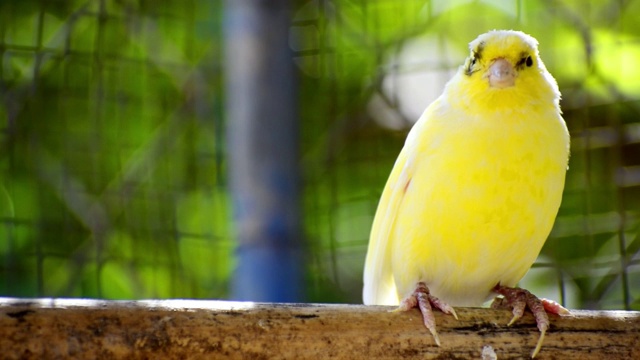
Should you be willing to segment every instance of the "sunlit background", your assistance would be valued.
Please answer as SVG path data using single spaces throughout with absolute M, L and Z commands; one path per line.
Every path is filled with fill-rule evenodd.
M 232 282 L 239 261 L 230 190 L 227 127 L 233 120 L 226 109 L 229 79 L 225 57 L 229 1 L 193 0 L 142 1 L 124 0 L 63 1 L 56 0 L 1 1 L 0 7 L 0 296 L 91 297 L 113 299 L 168 298 L 232 298 Z M 462 1 L 392 0 L 291 0 L 290 23 L 284 58 L 292 63 L 297 77 L 296 104 L 299 128 L 301 229 L 302 301 L 361 303 L 362 273 L 370 225 L 386 178 L 410 127 L 468 55 L 467 43 L 486 30 L 501 28 L 521 29 L 539 39 L 541 55 L 564 95 L 561 103 L 572 138 L 572 152 L 562 207 L 552 233 L 537 262 L 521 284 L 541 296 L 551 297 L 575 308 L 640 310 L 640 0 L 597 1 L 507 0 Z

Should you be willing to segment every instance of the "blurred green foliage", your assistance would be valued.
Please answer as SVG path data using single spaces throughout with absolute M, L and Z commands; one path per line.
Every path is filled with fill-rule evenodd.
M 222 1 L 174 0 L 159 2 L 123 0 L 68 1 L 27 0 L 0 2 L 0 275 L 0 296 L 78 296 L 112 298 L 226 297 L 234 263 L 234 244 L 225 175 L 222 34 L 225 17 Z M 524 282 L 536 292 L 565 300 L 572 306 L 598 308 L 640 308 L 639 260 L 640 156 L 640 50 L 640 1 L 556 1 L 296 0 L 293 5 L 290 44 L 299 74 L 305 242 L 308 250 L 308 300 L 360 302 L 361 276 L 369 229 L 381 189 L 415 116 L 407 109 L 406 94 L 439 91 L 467 54 L 467 43 L 481 33 L 494 28 L 515 28 L 531 34 L 540 41 L 540 53 L 564 94 L 562 104 L 573 141 L 570 168 L 560 217 L 538 263 Z M 441 81 L 423 83 L 417 88 L 403 88 L 397 78 L 432 73 Z M 424 108 L 433 99 L 417 96 Z
M 116 298 L 163 297 L 224 297 L 233 261 L 222 159 L 220 53 L 221 39 L 221 3 L 174 2 L 157 5 L 129 2 L 96 1 L 82 2 L 2 2 L 2 86 L 3 100 L 2 174 L 3 214 L 1 294 L 8 295 L 82 296 Z

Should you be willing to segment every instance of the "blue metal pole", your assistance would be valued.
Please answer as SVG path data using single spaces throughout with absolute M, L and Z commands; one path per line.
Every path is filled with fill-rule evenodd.
M 232 283 L 232 298 L 239 300 L 282 302 L 302 301 L 304 272 L 302 255 L 298 133 L 298 122 L 295 75 L 289 43 L 290 5 L 289 0 L 226 0 L 225 5 L 225 57 L 227 136 L 229 182 L 234 210 L 234 224 L 238 242 L 237 255 L 237 266 Z

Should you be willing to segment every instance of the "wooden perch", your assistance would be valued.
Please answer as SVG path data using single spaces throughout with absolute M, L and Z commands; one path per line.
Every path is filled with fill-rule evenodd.
M 509 311 L 474 308 L 456 308 L 459 320 L 438 312 L 436 316 L 442 347 L 437 347 L 422 323 L 418 310 L 406 312 L 389 312 L 393 307 L 352 305 L 301 304 L 262 304 L 243 302 L 180 300 L 146 301 L 105 301 L 62 299 L 16 299 L 0 298 L 0 352 L 3 359 L 111 358 L 122 359 L 262 359 L 281 358 L 296 359 L 427 358 L 450 359 L 499 359 L 528 358 L 539 336 L 532 317 L 529 313 L 511 327 L 506 326 L 512 316 Z M 551 316 L 551 326 L 538 359 L 640 359 L 640 313 L 619 311 L 573 311 L 569 317 Z

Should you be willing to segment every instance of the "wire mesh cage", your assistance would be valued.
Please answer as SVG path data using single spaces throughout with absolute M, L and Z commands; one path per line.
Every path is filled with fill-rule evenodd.
M 166 3 L 156 6 L 124 2 L 98 1 L 78 2 L 36 1 L 2 5 L 2 55 L 3 131 L 2 150 L 3 178 L 2 293 L 6 295 L 32 295 L 119 297 L 224 296 L 233 245 L 229 235 L 223 169 L 221 124 L 219 42 L 211 41 L 220 35 L 219 3 L 210 5 L 211 16 L 200 17 L 195 2 Z M 207 4 L 197 4 L 200 10 Z
M 324 124 L 328 138 L 317 156 L 321 165 L 307 167 L 317 171 L 310 179 L 330 178 L 317 186 L 331 184 L 331 198 L 308 183 L 308 192 L 319 194 L 315 211 L 308 221 L 318 222 L 316 239 L 322 239 L 317 272 L 339 283 L 352 301 L 358 299 L 362 254 L 368 239 L 368 231 L 379 195 L 407 131 L 428 104 L 435 99 L 467 54 L 466 43 L 482 32 L 495 28 L 514 28 L 533 33 L 540 42 L 541 56 L 560 84 L 564 116 L 572 136 L 572 151 L 563 203 L 553 231 L 537 262 L 523 282 L 529 288 L 575 307 L 598 308 L 637 308 L 637 253 L 638 165 L 640 158 L 638 143 L 638 89 L 636 84 L 640 75 L 627 67 L 638 46 L 638 33 L 631 20 L 638 9 L 637 3 L 486 1 L 437 2 L 411 1 L 405 2 L 378 1 L 374 2 L 307 2 L 294 18 L 294 29 L 304 34 L 308 48 L 299 50 L 296 59 L 309 82 L 319 82 L 314 88 L 326 89 L 327 98 L 311 100 L 326 119 L 335 119 L 335 125 Z M 317 140 L 315 128 L 309 136 Z
M 160 4 L 137 1 L 34 1 L 0 3 L 1 176 L 0 181 L 0 296 L 80 296 L 109 298 L 186 297 L 228 298 L 229 283 L 235 264 L 235 246 L 227 182 L 225 120 L 224 100 L 223 35 L 226 8 L 221 1 L 167 1 Z M 435 99 L 467 55 L 467 43 L 481 33 L 494 28 L 521 29 L 539 39 L 541 55 L 564 95 L 561 104 L 572 139 L 571 157 L 562 206 L 554 228 L 538 260 L 523 282 L 537 294 L 561 300 L 573 308 L 640 308 L 639 260 L 640 154 L 640 74 L 635 63 L 640 54 L 639 1 L 488 1 L 301 0 L 292 2 L 289 45 L 299 82 L 300 147 L 307 300 L 325 302 L 361 302 L 362 270 L 371 223 L 381 191 L 409 128 L 428 104 Z

